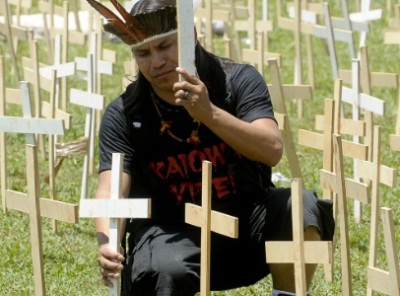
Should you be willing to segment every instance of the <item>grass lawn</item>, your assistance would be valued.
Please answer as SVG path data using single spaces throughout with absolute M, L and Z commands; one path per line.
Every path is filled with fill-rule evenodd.
M 81 295 L 88 296 L 107 295 L 107 289 L 101 284 L 97 262 L 97 242 L 94 231 L 94 222 L 89 219 L 80 219 L 78 224 L 59 223 L 58 233 L 53 233 L 50 221 L 43 219 L 43 258 L 47 295 Z M 34 289 L 29 222 L 29 216 L 12 210 L 6 213 L 0 212 L 0 295 L 15 296 L 34 295 Z M 333 98 L 333 82 L 326 44 L 320 39 L 312 38 L 315 69 L 315 87 L 312 100 L 308 100 L 303 103 L 304 112 L 302 118 L 297 117 L 297 106 L 295 102 L 287 101 L 287 106 L 296 144 L 298 128 L 313 130 L 315 115 L 323 113 L 324 98 Z M 349 200 L 348 207 L 349 214 L 350 246 L 354 295 L 366 295 L 366 268 L 368 264 L 370 213 L 370 205 L 363 205 L 362 223 L 355 223 L 353 215 L 353 202 Z M 389 26 L 390 16 L 386 10 L 386 1 L 380 0 L 373 3 L 374 9 L 383 8 L 383 19 L 371 23 L 367 41 L 370 69 L 374 72 L 400 73 L 400 47 L 395 45 L 384 45 L 383 40 L 383 30 Z M 394 133 L 399 95 L 398 89 L 372 87 L 372 95 L 385 101 L 385 115 L 374 119 L 374 124 L 382 126 L 381 163 L 394 169 L 399 167 L 400 152 L 391 151 L 389 145 L 389 135 Z M 26 193 L 27 179 L 32 177 L 30 173 L 26 174 L 25 162 L 24 135 L 8 135 L 7 174 L 8 188 Z M 293 84 L 295 45 L 292 32 L 277 28 L 276 22 L 275 3 L 270 4 L 271 16 L 275 22 L 275 29 L 269 36 L 269 51 L 282 53 L 281 79 L 283 83 Z M 83 158 L 78 156 L 65 159 L 56 180 L 57 199 L 67 202 L 79 203 Z M 114 41 L 105 41 L 104 46 L 118 52 L 113 76 L 102 76 L 103 93 L 108 103 L 122 92 L 123 62 L 130 59 L 129 47 Z M 304 178 L 305 187 L 322 193 L 319 181 L 319 170 L 322 166 L 322 153 L 297 145 L 298 153 Z M 318 267 L 311 291 L 313 295 L 341 295 L 341 271 L 339 244 L 336 248 L 334 279 L 331 283 L 326 281 L 322 267 Z M 82 136 L 84 131 L 85 109 L 68 105 L 68 112 L 72 114 L 72 129 L 60 138 L 60 142 L 67 142 Z M 381 189 L 381 206 L 393 208 L 395 225 L 398 226 L 400 219 L 399 186 L 389 188 L 383 185 Z M 250 287 L 227 291 L 213 292 L 213 295 L 270 295 L 271 281 L 268 277 Z M 5 56 L 6 66 L 6 87 L 16 87 L 12 73 L 7 43 L 0 39 L 0 55 Z M 351 65 L 346 45 L 337 42 L 339 69 L 350 69 Z M 47 172 L 47 162 L 39 155 L 41 196 L 48 197 L 49 191 L 48 184 L 43 181 L 43 177 Z M 79 74 L 68 79 L 68 86 L 86 90 L 86 83 Z M 381 230 L 378 260 L 378 266 L 382 268 L 387 267 Z M 71 45 L 69 55 L 70 60 L 77 56 L 86 57 L 86 49 Z M 286 176 L 290 176 L 286 157 L 274 170 Z M 96 173 L 89 178 L 89 196 L 93 196 L 97 183 Z M 19 45 L 19 57 L 29 55 L 28 45 L 23 42 Z M 350 159 L 345 159 L 346 177 L 352 177 L 352 163 Z M 46 54 L 45 43 L 40 42 L 40 56 L 45 62 Z M 336 1 L 329 1 L 334 15 L 340 16 L 340 12 L 335 5 Z M 216 36 L 216 53 L 221 52 L 221 39 Z M 9 112 L 14 115 L 20 115 L 20 111 L 15 108 L 10 108 Z M 396 227 L 396 241 L 400 242 L 400 228 Z M 307 84 L 307 66 L 304 60 L 304 79 Z M 351 117 L 351 109 L 346 105 L 346 117 Z M 354 33 L 355 44 L 358 45 L 358 34 Z M 268 83 L 269 72 L 267 68 L 265 77 Z M 277 186 L 290 186 L 283 182 Z M 306 50 L 304 45 L 303 52 L 305 57 Z

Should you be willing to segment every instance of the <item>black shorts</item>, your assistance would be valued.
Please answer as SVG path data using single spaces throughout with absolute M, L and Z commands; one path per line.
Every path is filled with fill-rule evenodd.
M 126 265 L 122 273 L 122 295 L 193 295 L 199 291 L 200 257 L 200 229 L 186 224 L 167 223 L 158 221 L 154 219 L 136 221 L 129 239 L 132 250 L 127 258 Z M 290 188 L 272 188 L 265 198 L 261 198 L 254 203 L 252 211 L 245 220 L 242 216 L 239 220 L 239 239 L 232 239 L 213 233 L 211 239 L 211 290 L 224 290 L 250 285 L 270 274 L 265 254 L 265 240 L 292 240 L 292 222 Z M 318 199 L 312 191 L 304 191 L 303 197 L 304 203 L 304 227 L 314 226 L 318 229 L 323 240 L 331 240 L 334 232 L 334 222 L 332 212 L 332 203 L 327 200 Z

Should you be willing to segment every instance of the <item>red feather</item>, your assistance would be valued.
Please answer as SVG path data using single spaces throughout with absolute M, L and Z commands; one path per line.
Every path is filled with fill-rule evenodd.
M 104 27 L 106 31 L 116 35 L 123 41 L 128 44 L 132 44 L 136 42 L 138 36 L 135 36 L 134 32 L 133 32 L 128 28 L 132 24 L 127 24 L 122 21 L 119 17 L 106 7 L 100 3 L 94 0 L 87 0 L 88 3 L 103 16 L 107 20 L 107 24 Z M 126 21 L 132 21 L 132 17 Z M 112 1 L 115 7 L 115 0 Z M 117 6 L 116 9 L 121 13 Z M 124 9 L 119 4 L 120 8 Z M 128 13 L 125 11 L 126 15 Z
M 118 2 L 115 0 L 110 0 L 111 2 L 117 10 L 121 15 L 123 19 L 124 19 L 126 24 L 130 23 L 131 22 L 135 22 L 135 21 L 131 14 L 127 12 L 123 6 Z

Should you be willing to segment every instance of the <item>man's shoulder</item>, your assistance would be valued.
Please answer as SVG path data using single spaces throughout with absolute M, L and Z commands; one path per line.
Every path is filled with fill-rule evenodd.
M 122 95 L 119 95 L 119 96 L 111 100 L 107 106 L 108 109 L 121 109 L 123 106 L 123 102 Z

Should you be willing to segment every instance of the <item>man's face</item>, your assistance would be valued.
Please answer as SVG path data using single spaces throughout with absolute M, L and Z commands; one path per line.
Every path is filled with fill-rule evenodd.
M 174 69 L 178 66 L 178 56 L 177 34 L 164 37 L 146 43 L 131 50 L 139 68 L 142 73 L 150 83 L 154 89 L 172 91 L 173 84 L 178 81 L 178 76 Z

